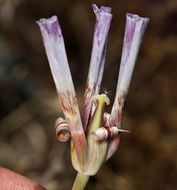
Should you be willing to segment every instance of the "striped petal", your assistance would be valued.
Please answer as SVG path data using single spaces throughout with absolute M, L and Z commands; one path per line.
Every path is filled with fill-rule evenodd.
M 113 125 L 119 126 L 121 120 L 122 110 L 125 102 L 131 79 L 133 71 L 137 57 L 142 40 L 149 20 L 148 18 L 143 18 L 137 15 L 127 13 L 126 18 L 126 23 L 123 46 L 122 55 L 119 74 L 118 81 L 115 98 L 111 114 L 111 125 L 113 122 Z
M 78 153 L 87 146 L 86 141 L 85 135 L 82 124 L 78 105 L 74 87 L 69 67 L 65 50 L 64 42 L 62 34 L 58 20 L 56 16 L 52 16 L 51 18 L 47 19 L 40 19 L 37 23 L 39 24 L 42 35 L 45 48 L 49 63 L 57 91 L 62 108 L 63 111 L 69 127 L 73 142 L 78 156 L 82 154 Z
M 137 15 L 133 14 L 127 13 L 126 18 L 126 24 L 124 38 L 123 48 L 121 61 L 119 75 L 114 103 L 112 109 L 109 124 L 110 126 L 114 126 L 121 127 L 122 113 L 130 83 L 133 71 L 137 57 L 139 50 L 144 34 L 145 31 L 148 24 L 149 20 L 148 18 L 143 18 Z M 111 140 L 109 146 L 109 147 L 107 155 L 107 159 L 109 159 L 116 150 L 119 145 L 120 141 L 120 136 L 119 134 L 116 138 Z
M 112 19 L 111 8 L 102 6 L 100 9 L 94 4 L 92 5 L 93 9 L 96 16 L 96 21 L 94 33 L 93 44 L 92 52 L 89 71 L 88 76 L 85 92 L 83 105 L 82 118 L 84 129 L 86 129 L 88 124 L 88 121 L 90 114 L 92 102 L 92 98 L 94 95 L 99 93 L 100 89 L 100 85 L 101 85 L 104 68 L 105 59 L 106 53 L 107 37 L 110 26 L 111 20 Z

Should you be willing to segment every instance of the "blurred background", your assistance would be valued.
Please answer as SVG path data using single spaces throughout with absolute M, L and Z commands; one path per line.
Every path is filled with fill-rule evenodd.
M 112 101 L 113 101 L 118 74 L 125 24 L 125 12 L 135 13 L 151 19 L 143 41 L 131 83 L 124 114 L 123 123 L 123 128 L 131 130 L 131 134 L 123 134 L 119 148 L 112 158 L 102 167 L 97 175 L 92 177 L 86 189 L 101 190 L 153 190 L 157 189 L 166 190 L 177 190 L 177 89 L 176 85 L 177 79 L 177 2 L 173 0 L 97 0 L 93 1 L 79 0 L 40 0 L 36 1 L 26 0 L 0 0 L 0 128 L 0 165 L 8 168 L 28 177 L 44 186 L 50 190 L 70 190 L 76 173 L 72 167 L 69 154 L 70 144 L 58 142 L 55 137 L 54 124 L 56 118 L 63 115 L 59 103 L 43 45 L 39 28 L 35 22 L 42 17 L 58 16 L 64 37 L 69 63 L 79 102 L 81 105 L 89 66 L 95 17 L 90 4 L 95 3 L 99 6 L 103 5 L 112 7 L 113 18 L 109 34 L 107 56 L 102 90 L 108 90 Z

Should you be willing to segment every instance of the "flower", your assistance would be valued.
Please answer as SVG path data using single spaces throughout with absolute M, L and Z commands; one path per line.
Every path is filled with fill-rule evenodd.
M 93 10 L 96 16 L 96 22 L 94 31 L 93 44 L 90 66 L 87 80 L 81 115 L 80 112 L 75 91 L 66 55 L 63 37 L 57 17 L 55 16 L 48 19 L 40 19 L 37 23 L 39 24 L 50 67 L 54 80 L 61 105 L 65 118 L 66 119 L 60 118 L 56 121 L 56 133 L 59 140 L 63 142 L 67 140 L 71 137 L 71 158 L 74 168 L 79 172 L 74 183 L 73 189 L 83 189 L 88 180 L 88 176 L 96 174 L 103 162 L 110 158 L 117 149 L 120 141 L 120 133 L 128 131 L 121 129 L 121 122 L 122 114 L 126 98 L 134 67 L 141 42 L 149 20 L 148 18 L 143 18 L 133 14 L 126 14 L 126 23 L 122 55 L 118 80 L 115 98 L 112 109 L 110 114 L 104 112 L 104 108 L 105 104 L 109 104 L 109 98 L 104 94 L 99 94 L 103 75 L 106 53 L 108 34 L 112 17 L 111 8 L 102 6 L 100 9 L 93 3 Z

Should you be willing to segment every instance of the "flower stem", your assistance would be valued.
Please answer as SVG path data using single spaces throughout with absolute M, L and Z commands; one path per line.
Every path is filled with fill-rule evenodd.
M 83 175 L 83 174 L 78 172 L 73 185 L 72 190 L 84 190 L 85 187 L 89 179 L 89 176 L 87 175 Z

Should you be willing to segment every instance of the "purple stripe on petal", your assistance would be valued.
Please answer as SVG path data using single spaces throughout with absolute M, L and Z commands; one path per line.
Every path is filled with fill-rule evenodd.
M 100 12 L 104 12 L 111 13 L 112 9 L 109 7 L 101 6 L 100 8 Z
M 122 114 L 124 106 L 130 83 L 134 67 L 137 57 L 139 50 L 144 34 L 145 31 L 148 24 L 149 20 L 148 18 L 143 18 L 133 14 L 127 13 L 126 18 L 126 23 L 123 46 L 122 55 L 119 74 L 115 98 L 111 113 L 110 120 L 109 122 L 110 126 L 116 126 L 121 127 Z M 119 144 L 120 140 L 119 138 L 116 138 L 109 143 L 108 153 L 107 155 L 107 159 L 109 159 L 115 151 L 116 151 Z
M 96 16 L 99 15 L 100 10 L 97 6 L 96 4 L 92 4 L 92 7 L 94 12 Z
M 89 72 L 85 91 L 83 107 L 82 118 L 83 124 L 85 130 L 87 127 L 88 121 L 90 113 L 92 101 L 92 97 L 96 94 L 94 93 L 99 93 L 99 89 L 101 84 L 104 68 L 105 59 L 106 51 L 106 44 L 108 32 L 109 30 L 112 17 L 112 14 L 110 13 L 111 9 L 108 7 L 101 7 L 101 9 L 99 9 L 94 3 L 92 6 L 95 14 L 96 16 L 96 22 L 94 31 L 94 35 L 92 53 L 90 64 Z
M 104 71 L 104 66 L 106 58 L 107 43 L 107 38 L 103 49 L 102 57 L 100 63 L 100 68 L 98 76 L 98 80 L 96 85 L 95 94 L 99 94 L 102 80 Z
M 124 87 L 123 87 L 126 92 L 128 91 L 129 86 L 133 70 L 134 67 L 141 43 L 145 31 L 149 20 L 148 18 L 143 18 L 135 14 L 126 13 L 126 23 L 124 39 L 122 54 L 122 57 L 120 67 L 119 77 L 118 81 L 118 85 L 120 85 L 121 81 L 122 83 L 126 83 Z
M 58 20 L 56 16 L 52 16 L 51 18 L 47 19 L 40 19 L 37 23 L 39 24 L 46 52 L 51 70 L 57 90 L 57 91 L 62 108 L 63 111 L 66 119 L 69 125 L 70 130 L 72 138 L 74 142 L 74 144 L 77 144 L 76 149 L 77 155 L 80 156 L 82 155 L 78 153 L 87 146 L 85 135 L 82 125 L 79 109 L 73 83 L 69 67 L 65 50 L 64 42 L 62 34 Z M 76 133 L 77 134 L 77 138 L 75 138 Z M 78 158 L 81 159 L 83 158 Z
M 117 87 L 115 99 L 112 110 L 111 115 L 111 123 L 116 126 L 120 125 L 122 114 L 122 112 L 126 98 L 126 97 L 131 79 L 134 67 L 141 43 L 145 30 L 149 21 L 149 19 L 147 18 L 143 18 L 133 14 L 127 13 L 126 18 L 126 23 L 123 46 L 122 55 L 119 74 Z

